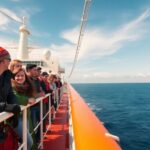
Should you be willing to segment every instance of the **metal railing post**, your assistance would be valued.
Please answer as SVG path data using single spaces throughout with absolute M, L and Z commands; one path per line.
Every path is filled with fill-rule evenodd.
M 18 150 L 27 150 L 27 133 L 28 129 L 27 114 L 27 109 L 31 109 L 29 108 L 31 107 L 38 103 L 40 103 L 40 121 L 36 127 L 34 127 L 34 131 L 31 134 L 36 131 L 39 127 L 40 125 L 40 140 L 41 140 L 39 145 L 38 148 L 42 149 L 44 148 L 43 143 L 44 136 L 43 133 L 43 121 L 46 117 L 46 116 L 49 117 L 49 122 L 51 126 L 51 94 L 46 94 L 48 95 L 44 95 L 46 96 L 44 97 L 37 98 L 35 104 L 32 105 L 28 104 L 27 106 L 22 106 L 21 104 L 22 118 L 22 136 L 23 142 L 19 146 Z M 43 114 L 43 99 L 47 97 L 49 96 L 49 109 L 45 116 L 44 117 Z M 11 113 L 5 112 L 1 112 L 0 115 L 0 122 L 2 122 L 8 119 L 14 115 Z
M 48 114 L 49 118 L 49 125 L 51 125 L 51 93 L 49 96 L 49 107 L 48 112 L 49 110 L 49 116 Z
M 24 145 L 23 146 L 23 150 L 27 150 L 27 109 L 26 107 L 23 111 L 23 141 Z
M 40 130 L 40 135 L 41 145 L 41 149 L 43 149 L 43 100 L 41 100 L 40 103 L 40 123 L 41 121 Z

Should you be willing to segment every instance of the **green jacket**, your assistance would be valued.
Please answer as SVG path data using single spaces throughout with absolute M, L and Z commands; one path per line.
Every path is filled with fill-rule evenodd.
M 17 100 L 17 104 L 22 105 L 27 105 L 28 103 L 28 101 L 29 97 L 19 93 L 17 91 L 16 92 L 14 88 L 13 91 L 16 97 L 17 97 L 16 102 Z M 33 142 L 34 144 L 32 148 L 32 150 L 36 149 L 35 134 L 34 130 L 33 129 L 33 125 L 32 120 L 30 114 L 30 110 L 28 107 L 27 117 L 28 115 L 29 127 L 29 132 L 32 133 Z

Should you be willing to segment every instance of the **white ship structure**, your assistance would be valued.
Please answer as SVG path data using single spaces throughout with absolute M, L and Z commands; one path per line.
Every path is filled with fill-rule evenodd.
M 30 36 L 30 32 L 27 27 L 27 21 L 26 17 L 23 17 L 23 22 L 19 29 L 20 36 L 18 50 L 17 48 L 9 47 L 8 49 L 12 57 L 12 59 L 17 59 L 21 60 L 24 66 L 27 64 L 31 63 L 41 67 L 43 71 L 47 71 L 48 73 L 55 74 L 59 76 L 63 73 L 65 73 L 65 69 L 60 66 L 59 59 L 58 57 L 53 55 L 51 51 L 49 49 L 45 49 L 36 47 L 34 48 L 28 46 L 28 37 Z

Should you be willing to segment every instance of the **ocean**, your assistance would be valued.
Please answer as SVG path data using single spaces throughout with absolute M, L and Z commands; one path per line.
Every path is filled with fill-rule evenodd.
M 107 128 L 109 132 L 120 137 L 120 141 L 119 143 L 120 145 L 123 150 L 150 150 L 150 83 L 113 83 L 109 84 L 71 84 L 84 99 L 89 106 L 95 113 L 96 115 L 100 120 L 104 122 L 105 127 Z

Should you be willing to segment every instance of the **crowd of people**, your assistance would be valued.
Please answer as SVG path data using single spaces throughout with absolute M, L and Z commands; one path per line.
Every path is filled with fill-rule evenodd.
M 52 111 L 55 112 L 57 108 L 58 102 L 56 102 L 54 96 L 55 89 L 56 90 L 58 90 L 58 101 L 60 100 L 60 89 L 62 85 L 61 79 L 57 76 L 44 71 L 43 73 L 41 67 L 36 65 L 37 64 L 28 64 L 24 67 L 21 60 L 11 60 L 11 57 L 8 51 L 4 48 L 0 47 L 0 112 L 6 111 L 8 110 L 9 111 L 8 107 L 12 106 L 16 108 L 15 110 L 18 110 L 18 114 L 15 120 L 17 120 L 17 123 L 15 123 L 14 129 L 19 136 L 20 137 L 22 137 L 22 126 L 23 122 L 19 107 L 21 105 L 35 104 L 36 98 L 42 97 L 49 93 L 51 94 L 51 103 Z M 32 149 L 36 149 L 36 143 L 40 142 L 39 136 L 40 138 L 40 132 L 39 127 L 35 133 L 34 130 L 33 130 L 40 120 L 40 108 L 39 103 L 36 103 L 36 104 L 32 106 L 28 109 L 27 118 L 27 125 L 28 129 L 27 134 L 27 146 L 28 150 Z M 49 102 L 47 97 L 43 101 L 43 114 L 45 114 L 49 111 Z M 3 130 L 0 126 L 0 141 L 3 137 L 2 134 Z M 46 120 L 44 120 L 44 132 L 46 129 Z M 54 115 L 52 115 L 52 120 L 54 119 Z

